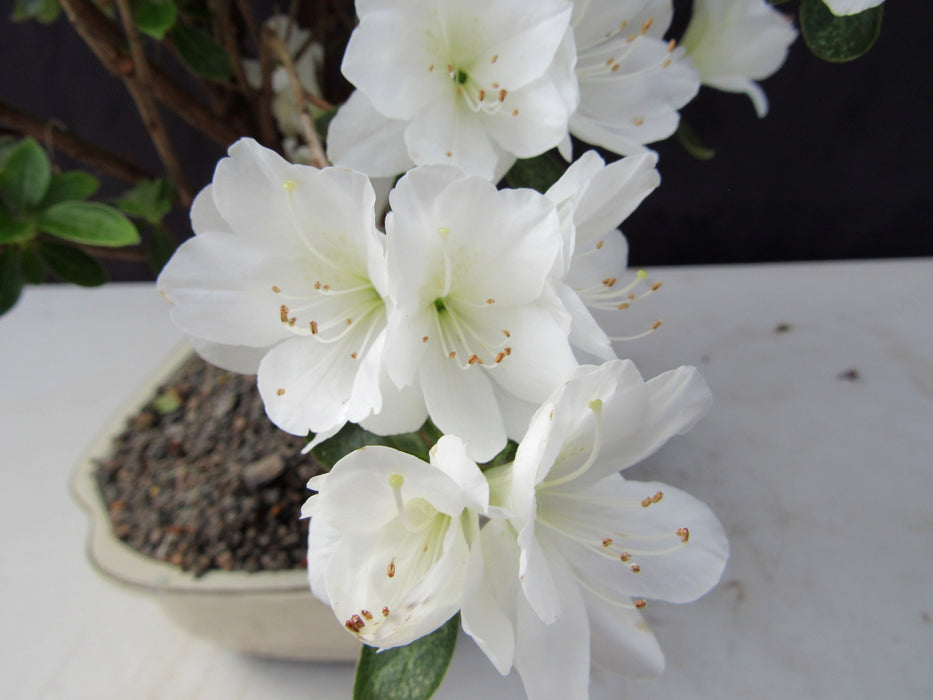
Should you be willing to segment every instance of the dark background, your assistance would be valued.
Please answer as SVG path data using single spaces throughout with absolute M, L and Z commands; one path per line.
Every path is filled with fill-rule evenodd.
M 632 265 L 724 263 L 933 255 L 933 197 L 931 117 L 933 110 L 933 79 L 929 40 L 933 26 L 933 3 L 922 0 L 887 0 L 881 38 L 868 54 L 848 64 L 829 64 L 816 59 L 798 37 L 783 68 L 762 84 L 770 100 L 769 116 L 759 121 L 748 97 L 705 89 L 682 113 L 706 145 L 717 150 L 712 161 L 697 161 L 672 139 L 653 146 L 660 154 L 661 188 L 650 196 L 623 227 L 630 240 Z M 63 17 L 51 26 L 0 21 L 0 101 L 67 126 L 71 131 L 158 173 L 160 164 L 122 84 L 103 69 Z M 176 147 L 195 190 L 208 183 L 222 150 L 169 117 Z M 109 264 L 117 280 L 151 277 L 144 264 Z M 171 217 L 169 226 L 180 239 L 190 234 L 183 213 Z M 103 196 L 122 192 L 124 184 L 106 181 Z M 57 152 L 53 160 L 67 168 L 76 165 Z M 690 2 L 675 2 L 680 18 Z

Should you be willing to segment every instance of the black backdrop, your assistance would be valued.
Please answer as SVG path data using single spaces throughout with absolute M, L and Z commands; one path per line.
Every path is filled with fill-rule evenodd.
M 625 224 L 635 266 L 933 255 L 933 141 L 930 124 L 933 107 L 933 79 L 929 43 L 933 27 L 933 4 L 924 0 L 887 0 L 881 38 L 869 54 L 849 64 L 833 65 L 816 60 L 798 37 L 782 70 L 762 84 L 772 105 L 767 117 L 759 121 L 747 97 L 705 89 L 682 113 L 707 145 L 717 149 L 712 161 L 697 161 L 672 140 L 653 146 L 659 151 L 662 185 Z M 105 72 L 62 17 L 55 25 L 0 22 L 0 100 L 44 118 L 60 120 L 76 133 L 157 172 L 160 165 L 122 85 Z M 191 133 L 182 123 L 170 123 L 191 182 L 198 186 L 206 184 L 222 151 Z M 145 266 L 117 266 L 112 270 L 118 279 L 147 277 Z M 169 223 L 179 236 L 188 235 L 186 220 L 180 215 Z M 119 191 L 117 183 L 108 183 L 104 193 Z M 72 166 L 63 155 L 55 156 L 63 166 Z

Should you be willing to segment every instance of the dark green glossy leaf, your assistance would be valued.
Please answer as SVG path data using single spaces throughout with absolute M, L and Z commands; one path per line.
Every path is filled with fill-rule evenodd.
M 116 202 L 117 207 L 129 216 L 143 219 L 154 225 L 159 224 L 164 216 L 172 209 L 173 188 L 170 182 L 164 179 L 156 180 L 144 180 L 128 191 Z
M 715 155 L 715 150 L 702 144 L 699 137 L 695 131 L 682 117 L 674 136 L 688 153 L 699 160 L 711 160 Z
M 563 175 L 568 165 L 556 151 L 550 151 L 534 158 L 517 160 L 504 178 L 511 188 L 531 188 L 543 193 Z
M 33 225 L 29 221 L 14 218 L 0 208 L 0 245 L 16 242 L 23 242 L 31 238 L 34 233 Z
M 801 31 L 807 44 L 815 55 L 829 62 L 845 62 L 859 57 L 869 50 L 879 35 L 883 16 L 883 4 L 854 15 L 844 16 L 835 16 L 822 0 L 803 0 L 799 9 Z
M 442 681 L 454 652 L 459 631 L 459 615 L 455 615 L 448 622 L 432 633 L 406 646 L 391 649 L 377 653 L 375 648 L 363 646 L 356 673 L 353 700 L 426 700 L 432 697 Z
M 142 0 L 134 8 L 134 19 L 140 31 L 158 40 L 162 40 L 167 32 L 173 27 L 178 15 L 178 10 L 173 0 Z
M 114 208 L 95 202 L 81 202 L 69 201 L 54 205 L 40 214 L 38 222 L 41 230 L 64 239 L 80 243 L 99 246 L 116 247 L 140 243 L 140 236 L 135 226 L 122 214 Z
M 22 248 L 21 270 L 25 282 L 29 284 L 38 285 L 45 281 L 46 273 L 46 267 L 40 255 L 36 244 L 32 243 Z
M 26 138 L 8 152 L 0 170 L 0 192 L 8 204 L 22 213 L 35 209 L 43 199 L 51 180 L 51 168 L 49 160 L 45 152 L 33 138 Z
M 100 187 L 100 183 L 97 178 L 83 171 L 70 171 L 64 173 L 52 175 L 49 187 L 41 203 L 43 209 L 64 201 L 79 200 L 85 200 L 94 194 Z
M 45 262 L 55 275 L 63 281 L 83 286 L 90 287 L 102 285 L 108 280 L 108 275 L 100 263 L 83 251 L 70 245 L 49 241 L 40 241 L 39 246 L 39 252 Z
M 16 0 L 11 17 L 12 21 L 22 21 L 33 19 L 46 24 L 54 22 L 60 14 L 61 10 L 57 0 Z
M 177 247 L 175 242 L 161 226 L 155 226 L 147 248 L 147 256 L 150 267 L 154 275 L 157 276 L 171 257 Z
M 348 423 L 336 434 L 315 447 L 312 452 L 315 458 L 328 470 L 332 468 L 336 462 L 351 452 L 364 446 L 373 445 L 389 445 L 387 439 L 369 432 L 356 424 Z
M 209 79 L 221 81 L 229 79 L 233 74 L 233 67 L 230 57 L 219 43 L 208 34 L 196 28 L 177 23 L 168 34 L 183 61 L 192 71 L 201 76 Z
M 14 306 L 20 297 L 24 282 L 21 270 L 21 249 L 17 246 L 8 246 L 0 252 L 0 315 L 4 314 Z

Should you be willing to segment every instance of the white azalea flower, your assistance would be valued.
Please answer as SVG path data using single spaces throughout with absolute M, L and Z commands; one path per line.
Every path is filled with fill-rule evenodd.
M 864 11 L 882 4 L 885 0 L 822 0 L 834 15 L 841 16 L 857 14 Z
M 586 308 L 616 310 L 628 308 L 644 278 L 644 274 L 638 274 L 632 282 L 622 283 L 627 264 L 628 247 L 624 235 L 616 229 L 661 182 L 656 168 L 657 156 L 651 151 L 623 158 L 607 166 L 595 151 L 588 151 L 574 162 L 546 194 L 558 207 L 564 239 L 564 246 L 555 271 L 557 293 L 573 317 L 570 339 L 575 346 L 604 360 L 615 358 L 611 341 Z
M 467 458 L 462 441 L 446 435 L 431 449 L 431 465 L 402 452 L 383 447 L 365 447 L 341 459 L 329 473 L 312 478 L 308 486 L 319 493 L 307 500 L 302 516 L 310 516 L 308 566 L 312 591 L 332 608 L 338 619 L 364 643 L 383 649 L 408 644 L 438 628 L 459 610 L 471 546 L 479 530 L 478 515 L 486 512 L 489 488 L 478 466 Z
M 673 134 L 679 123 L 678 110 L 693 98 L 699 90 L 699 76 L 680 48 L 662 38 L 672 19 L 673 10 L 670 0 L 575 0 L 572 23 L 578 57 L 576 71 L 580 93 L 579 107 L 570 120 L 570 132 L 587 143 L 603 147 L 620 154 L 643 152 L 645 144 L 663 139 Z
M 192 208 L 192 223 L 197 235 L 181 245 L 158 278 L 158 289 L 172 304 L 171 318 L 207 360 L 240 372 L 258 372 L 258 385 L 269 417 L 280 428 L 294 434 L 318 433 L 315 443 L 335 433 L 347 420 L 356 421 L 380 409 L 379 366 L 386 315 L 383 297 L 385 286 L 384 237 L 374 227 L 374 193 L 366 175 L 339 168 L 318 169 L 290 163 L 250 139 L 241 139 L 229 149 L 229 157 L 219 162 L 212 183 L 199 194 Z
M 785 61 L 789 47 L 797 35 L 789 19 L 764 0 L 696 0 L 689 26 L 682 41 L 689 57 L 700 71 L 702 83 L 720 90 L 748 94 L 760 118 L 768 112 L 768 102 L 764 92 L 755 81 L 764 79 L 776 72 Z
M 583 367 L 537 411 L 519 447 L 514 464 L 486 471 L 490 486 L 490 514 L 502 508 L 507 518 L 497 517 L 486 524 L 474 549 L 462 615 L 463 626 L 503 674 L 514 664 L 530 698 L 585 697 L 591 666 L 630 677 L 653 676 L 663 670 L 663 654 L 639 612 L 649 598 L 681 603 L 699 598 L 719 581 L 728 555 L 728 544 L 721 526 L 707 506 L 682 491 L 660 483 L 627 481 L 618 473 L 656 451 L 673 435 L 685 432 L 708 410 L 711 400 L 707 385 L 693 368 L 681 368 L 644 382 L 631 361 L 614 360 L 599 367 Z
M 571 6 L 566 0 L 537 0 L 534 4 L 518 0 L 449 0 L 439 3 L 422 0 L 357 0 L 356 7 L 360 21 L 349 42 L 342 65 L 343 73 L 358 90 L 332 120 L 327 138 L 330 161 L 378 176 L 392 176 L 415 164 L 449 164 L 491 180 L 500 178 L 517 158 L 533 157 L 567 140 L 567 121 L 577 104 L 577 91 L 572 69 L 575 58 L 569 25 Z
M 390 311 L 386 338 L 385 361 L 389 376 L 396 387 L 418 387 L 409 397 L 410 429 L 415 429 L 428 414 L 441 431 L 463 437 L 472 458 L 481 463 L 494 457 L 506 444 L 507 436 L 520 437 L 534 408 L 577 367 L 568 339 L 570 317 L 550 287 L 550 274 L 562 246 L 558 214 L 549 199 L 531 190 L 498 190 L 486 180 L 443 166 L 424 166 L 410 171 L 390 194 L 391 211 L 386 218 Z

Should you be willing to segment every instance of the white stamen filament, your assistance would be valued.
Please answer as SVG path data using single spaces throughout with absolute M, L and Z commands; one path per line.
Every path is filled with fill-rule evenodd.
M 323 263 L 336 270 L 341 271 L 342 267 L 331 260 L 317 249 L 312 243 L 309 236 L 304 235 L 302 226 L 297 217 L 294 206 L 293 198 L 293 194 L 296 184 L 294 181 L 290 180 L 283 183 L 283 188 L 286 192 L 286 196 L 290 217 L 295 228 L 302 242 L 309 251 Z
M 589 402 L 589 407 L 594 416 L 593 447 L 588 457 L 583 464 L 572 472 L 556 479 L 542 482 L 538 487 L 539 489 L 555 487 L 577 478 L 582 474 L 589 470 L 597 458 L 600 450 L 601 445 L 602 401 L 599 399 L 595 399 Z
M 393 492 L 393 495 L 399 519 L 404 528 L 411 533 L 417 533 L 424 529 L 431 523 L 431 519 L 427 519 L 419 526 L 415 526 L 409 519 L 401 493 L 401 488 L 404 483 L 404 478 L 401 474 L 395 473 L 389 477 L 388 483 Z

